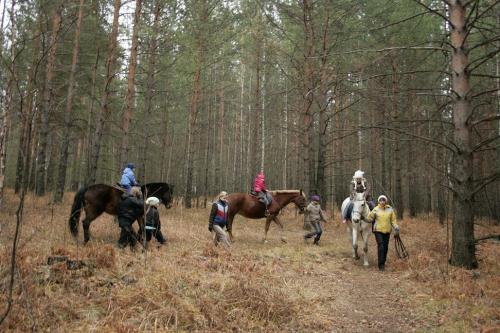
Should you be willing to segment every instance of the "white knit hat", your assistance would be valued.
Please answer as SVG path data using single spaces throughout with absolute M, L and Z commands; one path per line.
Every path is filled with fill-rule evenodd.
M 364 172 L 360 170 L 356 170 L 358 171 L 355 171 L 353 178 L 363 178 L 364 174 Z
M 377 200 L 377 202 L 380 202 L 382 198 L 383 199 L 387 202 L 387 197 L 384 195 L 380 195 Z
M 153 206 L 158 207 L 159 203 L 160 205 L 160 200 L 158 198 L 154 197 L 149 197 L 147 198 L 145 203 L 150 206 Z

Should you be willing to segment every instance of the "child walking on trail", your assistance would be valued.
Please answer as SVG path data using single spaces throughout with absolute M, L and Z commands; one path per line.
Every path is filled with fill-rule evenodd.
M 325 217 L 320 205 L 320 197 L 317 195 L 313 195 L 309 204 L 306 209 L 306 218 L 313 228 L 313 231 L 305 235 L 304 238 L 307 242 L 307 239 L 314 237 L 314 244 L 319 246 L 320 237 L 321 239 L 322 231 L 321 222 L 326 222 Z
M 214 243 L 216 246 L 221 242 L 226 249 L 229 250 L 231 246 L 229 241 L 229 237 L 227 233 L 223 228 L 227 228 L 228 220 L 229 205 L 226 200 L 227 192 L 223 191 L 217 196 L 217 200 L 213 202 L 209 218 L 208 230 L 214 233 Z
M 167 242 L 161 231 L 161 224 L 158 211 L 158 207 L 160 203 L 159 199 L 155 197 L 148 197 L 145 203 L 149 206 L 146 215 L 146 223 L 145 227 L 146 231 L 146 238 L 148 245 L 154 235 L 160 245 L 163 245 Z

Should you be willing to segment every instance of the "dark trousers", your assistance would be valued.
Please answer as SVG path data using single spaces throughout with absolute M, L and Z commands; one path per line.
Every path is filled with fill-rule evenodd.
M 166 241 L 160 229 L 159 228 L 155 230 L 146 229 L 146 240 L 149 242 L 152 238 L 153 234 L 154 235 L 158 242 L 162 244 L 164 244 Z
M 119 217 L 118 219 L 119 225 L 121 229 L 120 237 L 118 242 L 119 246 L 124 247 L 126 247 L 129 243 L 131 247 L 135 247 L 137 240 L 137 236 L 133 229 L 132 230 L 132 225 L 135 221 L 125 218 Z
M 377 244 L 378 250 L 378 267 L 380 268 L 385 266 L 389 244 L 390 237 L 390 233 L 388 233 L 374 232 Z
M 313 228 L 313 231 L 305 235 L 305 238 L 310 238 L 315 236 L 314 243 L 315 244 L 317 244 L 319 241 L 322 234 L 321 222 L 317 221 L 312 221 L 311 224 Z

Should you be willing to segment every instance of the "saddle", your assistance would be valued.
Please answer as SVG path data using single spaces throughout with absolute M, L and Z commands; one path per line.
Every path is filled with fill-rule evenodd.
M 126 189 L 119 183 L 118 182 L 114 184 L 111 186 L 125 193 L 128 193 Z

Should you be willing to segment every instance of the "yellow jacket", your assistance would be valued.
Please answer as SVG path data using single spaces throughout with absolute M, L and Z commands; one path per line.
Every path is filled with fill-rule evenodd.
M 367 218 L 369 222 L 375 222 L 373 229 L 374 231 L 384 233 L 391 233 L 393 227 L 399 229 L 399 227 L 396 222 L 396 215 L 394 210 L 391 206 L 387 205 L 383 208 L 378 204 L 369 214 Z

